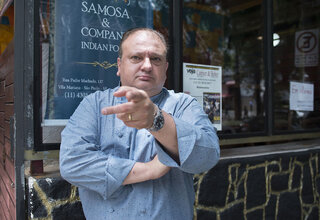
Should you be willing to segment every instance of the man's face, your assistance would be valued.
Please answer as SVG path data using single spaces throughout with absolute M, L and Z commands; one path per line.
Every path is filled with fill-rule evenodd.
M 135 87 L 139 89 L 145 90 L 150 97 L 158 94 L 161 90 L 165 82 L 166 78 L 166 73 L 168 66 L 166 59 L 166 49 L 163 43 L 156 34 L 148 31 L 138 31 L 129 36 L 122 44 L 122 59 L 118 58 L 118 70 L 117 75 L 120 76 L 122 86 L 128 86 Z

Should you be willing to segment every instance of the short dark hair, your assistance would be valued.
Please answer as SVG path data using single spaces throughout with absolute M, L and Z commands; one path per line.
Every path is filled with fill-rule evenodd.
M 123 53 L 122 48 L 123 42 L 131 35 L 139 31 L 147 31 L 153 33 L 157 36 L 158 36 L 160 40 L 161 40 L 165 47 L 166 51 L 166 59 L 167 57 L 168 49 L 168 45 L 166 40 L 163 34 L 155 30 L 150 28 L 140 27 L 141 28 L 136 28 L 130 29 L 124 33 L 120 42 L 119 49 L 119 53 L 118 51 L 119 57 L 120 58 L 121 58 Z

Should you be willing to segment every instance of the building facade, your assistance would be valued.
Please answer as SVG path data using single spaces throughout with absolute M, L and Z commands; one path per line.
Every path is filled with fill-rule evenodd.
M 4 1 L 0 1 L 0 43 L 1 47 L 0 62 L 0 144 L 1 156 L 0 219 L 84 219 L 76 188 L 65 182 L 59 175 L 58 157 L 61 132 L 70 116 L 84 96 L 95 91 L 118 85 L 119 79 L 116 75 L 116 61 L 122 34 L 132 27 L 148 27 L 156 29 L 166 36 L 170 47 L 166 87 L 175 91 L 188 93 L 197 99 L 208 115 L 220 138 L 221 150 L 221 162 L 211 170 L 195 176 L 196 201 L 194 208 L 194 219 L 320 219 L 319 183 L 320 113 L 319 38 L 320 18 L 320 0 L 272 0 L 255 1 L 247 0 L 236 1 L 198 0 L 159 1 L 149 0 L 128 0 L 67 2 L 59 0 Z

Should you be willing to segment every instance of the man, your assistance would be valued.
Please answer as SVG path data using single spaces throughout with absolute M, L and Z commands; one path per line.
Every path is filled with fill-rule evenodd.
M 211 168 L 218 162 L 220 153 L 217 135 L 211 123 L 201 107 L 194 98 L 182 93 L 176 93 L 163 88 L 166 78 L 166 72 L 168 67 L 167 56 L 167 46 L 163 36 L 154 30 L 145 28 L 129 30 L 123 36 L 120 46 L 117 75 L 120 76 L 121 87 L 100 91 L 85 97 L 70 119 L 62 134 L 62 139 L 60 153 L 60 165 L 61 175 L 69 182 L 79 187 L 80 196 L 86 218 L 90 220 L 103 219 L 135 220 L 139 219 L 164 219 L 187 220 L 193 218 L 194 191 L 193 186 L 193 174 L 205 171 Z

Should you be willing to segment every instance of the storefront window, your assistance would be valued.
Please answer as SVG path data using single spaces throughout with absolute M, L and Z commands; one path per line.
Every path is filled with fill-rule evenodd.
M 319 1 L 313 0 L 304 1 L 300 0 L 273 0 L 274 10 L 274 22 L 273 26 L 274 32 L 278 37 L 279 41 L 277 45 L 274 45 L 273 51 L 274 57 L 273 63 L 274 67 L 274 115 L 275 119 L 274 124 L 276 131 L 303 131 L 318 129 L 320 128 L 320 100 L 319 49 L 320 5 Z
M 265 86 L 264 73 L 263 50 L 263 21 L 261 1 L 223 1 L 209 0 L 203 1 L 189 0 L 185 0 L 183 7 L 183 62 L 187 63 L 208 65 L 222 68 L 222 103 L 220 103 L 222 118 L 222 128 L 218 134 L 239 134 L 262 132 L 266 131 L 265 124 L 265 108 L 264 104 Z M 219 112 L 215 112 L 212 114 L 219 114 Z M 203 97 L 206 98 L 204 93 Z
M 37 134 L 41 133 L 43 137 L 34 137 L 39 138 L 38 143 L 52 144 L 60 142 L 60 134 L 66 123 L 80 102 L 85 96 L 98 90 L 103 90 L 119 85 L 119 79 L 117 75 L 117 60 L 120 41 L 124 32 L 130 28 L 139 27 L 148 27 L 156 29 L 168 37 L 169 11 L 169 0 L 155 1 L 146 0 L 142 1 L 125 0 L 109 1 L 96 0 L 76 1 L 49 0 L 40 2 L 39 8 L 40 40 L 40 56 L 41 64 L 39 82 L 41 88 L 36 99 L 40 108 L 36 114 L 40 116 L 39 123 L 36 123 Z

